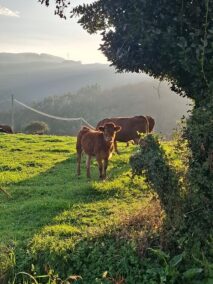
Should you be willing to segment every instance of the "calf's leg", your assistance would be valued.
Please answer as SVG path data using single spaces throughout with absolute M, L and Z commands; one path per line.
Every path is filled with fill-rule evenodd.
M 90 169 L 91 159 L 92 157 L 88 155 L 87 157 L 86 164 L 87 174 L 87 178 L 91 178 Z
M 98 157 L 96 157 L 98 163 L 99 171 L 99 175 L 100 179 L 103 179 L 103 166 L 102 159 Z
M 117 141 L 114 141 L 114 148 L 116 153 L 119 154 L 119 152 L 117 146 Z
M 106 176 L 106 172 L 108 165 L 108 159 L 105 159 L 104 162 L 104 168 L 103 177 L 105 180 Z
M 80 176 L 81 172 L 80 168 L 81 162 L 81 152 L 77 152 L 77 175 Z

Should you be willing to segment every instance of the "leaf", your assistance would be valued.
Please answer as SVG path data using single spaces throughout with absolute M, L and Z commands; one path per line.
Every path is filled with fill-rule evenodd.
M 182 260 L 183 259 L 183 255 L 181 254 L 174 256 L 170 261 L 171 268 L 172 267 L 176 267 Z
M 191 279 L 195 276 L 203 271 L 203 269 L 201 268 L 192 268 L 188 270 L 183 273 L 184 278 L 187 279 Z
M 148 249 L 160 258 L 165 259 L 169 258 L 168 257 L 168 255 L 166 253 L 159 249 L 154 249 L 150 248 Z

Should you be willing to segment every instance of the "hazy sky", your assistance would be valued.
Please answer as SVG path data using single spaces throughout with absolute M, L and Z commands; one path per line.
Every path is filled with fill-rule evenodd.
M 67 20 L 60 19 L 59 17 L 54 15 L 54 11 L 53 6 L 48 8 L 41 4 L 36 0 L 0 0 L 0 52 L 26 52 L 47 53 L 74 60 L 80 60 L 84 63 L 89 63 L 96 62 L 105 63 L 108 61 L 98 49 L 101 39 L 100 35 L 90 35 L 85 31 L 76 23 L 76 19 L 70 19 L 68 14 Z M 71 3 L 77 4 L 83 1 L 75 0 L 71 0 Z M 93 2 L 88 0 L 83 2 Z

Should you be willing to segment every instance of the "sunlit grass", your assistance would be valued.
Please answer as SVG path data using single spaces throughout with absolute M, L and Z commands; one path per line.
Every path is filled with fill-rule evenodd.
M 55 139 L 53 136 L 53 142 L 48 142 L 51 140 L 46 136 L 28 136 L 21 134 L 17 135 L 0 135 L 0 184 L 3 185 L 7 185 L 11 183 L 16 183 L 28 179 L 41 173 L 46 171 L 51 168 L 57 163 L 59 163 L 67 159 L 69 155 L 74 153 L 74 146 L 75 140 L 72 138 Z

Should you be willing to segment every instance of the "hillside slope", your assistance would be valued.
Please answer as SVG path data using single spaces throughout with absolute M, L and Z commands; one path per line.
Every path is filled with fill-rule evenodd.
M 74 92 L 87 85 L 98 84 L 104 88 L 119 86 L 124 84 L 142 81 L 148 77 L 144 75 L 130 74 L 116 74 L 114 69 L 105 64 L 82 64 L 78 61 L 66 60 L 62 58 L 53 56 L 46 54 L 22 53 L 20 54 L 0 53 L 0 100 L 5 100 L 13 93 L 17 99 L 21 99 L 26 102 L 38 101 L 39 100 L 52 95 L 60 95 L 66 92 Z M 0 111 L 2 107 L 0 104 Z M 3 106 L 4 110 L 6 105 Z

